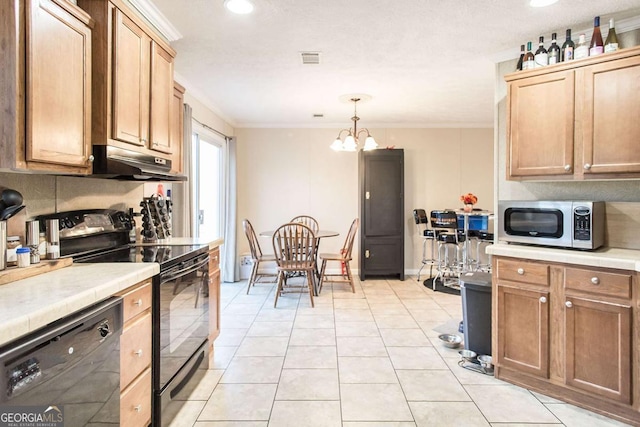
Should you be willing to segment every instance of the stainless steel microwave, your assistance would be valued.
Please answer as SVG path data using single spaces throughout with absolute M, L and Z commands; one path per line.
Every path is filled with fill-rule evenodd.
M 604 202 L 584 201 L 499 201 L 498 230 L 498 241 L 526 244 L 593 250 L 603 245 L 604 241 Z

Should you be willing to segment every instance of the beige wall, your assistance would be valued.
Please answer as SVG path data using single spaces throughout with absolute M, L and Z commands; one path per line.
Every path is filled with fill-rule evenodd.
M 328 148 L 337 133 L 337 129 L 236 129 L 238 144 L 238 217 L 239 232 L 238 247 L 239 253 L 248 252 L 248 245 L 241 229 L 241 219 L 248 218 L 258 232 L 273 229 L 298 214 L 308 214 L 317 218 L 322 228 L 339 231 L 341 236 L 322 241 L 321 251 L 336 251 L 340 248 L 349 225 L 358 214 L 358 168 L 357 153 L 336 153 Z M 369 129 L 381 146 L 394 145 L 405 150 L 405 268 L 407 273 L 415 273 L 421 264 L 422 240 L 417 236 L 412 214 L 414 207 L 428 210 L 460 207 L 459 195 L 472 191 L 479 199 L 478 207 L 490 209 L 493 205 L 493 129 Z M 270 239 L 262 237 L 261 244 L 265 252 L 272 252 Z M 354 253 L 357 257 L 357 243 Z

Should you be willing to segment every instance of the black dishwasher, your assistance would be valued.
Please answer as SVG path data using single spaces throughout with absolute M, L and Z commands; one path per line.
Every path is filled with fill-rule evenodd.
M 29 421 L 45 420 L 39 425 L 63 426 L 83 426 L 90 425 L 119 426 L 120 372 L 119 342 L 122 329 L 122 299 L 114 297 L 68 316 L 0 348 L 0 366 L 2 370 L 0 377 L 0 425 L 37 425 Z

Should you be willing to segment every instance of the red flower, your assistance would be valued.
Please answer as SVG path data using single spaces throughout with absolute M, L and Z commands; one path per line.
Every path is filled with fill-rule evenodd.
M 460 200 L 465 204 L 472 204 L 472 205 L 476 204 L 478 200 L 476 196 L 475 195 L 471 193 L 468 193 L 461 196 L 460 195 Z

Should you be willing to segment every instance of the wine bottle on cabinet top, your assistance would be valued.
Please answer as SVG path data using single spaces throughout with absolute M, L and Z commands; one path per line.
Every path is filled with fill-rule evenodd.
M 549 65 L 555 64 L 559 62 L 560 62 L 560 49 L 558 45 L 557 44 L 557 35 L 556 33 L 552 33 L 552 41 L 551 45 L 548 50 L 548 61 Z
M 596 16 L 594 19 L 594 28 L 589 49 L 589 56 L 595 56 L 604 53 L 604 45 L 600 29 L 600 17 Z
M 520 55 L 517 63 L 516 70 L 522 70 L 523 68 L 523 62 L 525 54 L 525 46 L 523 43 L 520 48 Z
M 569 61 L 574 59 L 574 53 L 575 45 L 571 38 L 571 29 L 566 29 L 566 40 L 563 44 L 561 50 L 561 55 L 560 59 L 562 62 Z
M 585 34 L 581 34 L 579 37 L 579 41 L 574 51 L 574 59 L 580 59 L 585 58 L 589 56 L 589 49 L 587 45 L 586 40 Z
M 604 52 L 607 53 L 616 51 L 619 49 L 619 45 L 616 32 L 615 27 L 614 19 L 610 19 L 609 31 L 604 45 Z
M 523 70 L 533 69 L 535 66 L 533 53 L 531 52 L 532 46 L 532 42 L 527 42 L 527 51 L 523 59 Z
M 535 54 L 534 60 L 536 68 L 542 67 L 548 65 L 548 53 L 544 46 L 544 37 L 540 35 L 539 40 L 539 46 Z

